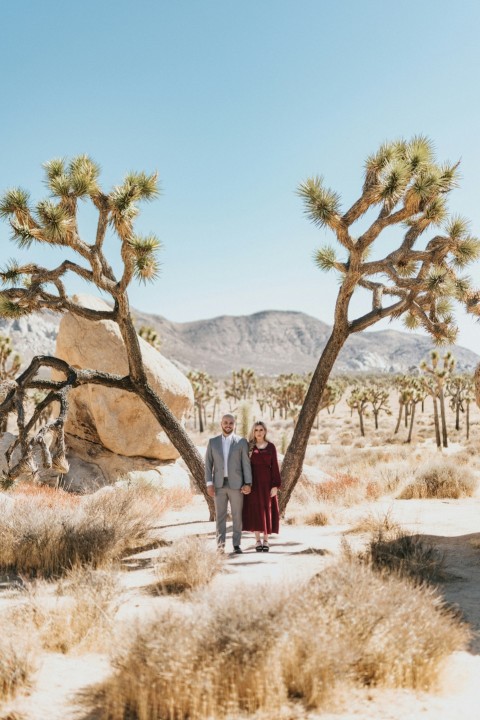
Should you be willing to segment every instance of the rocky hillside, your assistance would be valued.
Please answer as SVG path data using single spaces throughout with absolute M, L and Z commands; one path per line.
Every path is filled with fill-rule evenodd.
M 226 375 L 233 369 L 250 366 L 260 374 L 277 374 L 284 372 L 306 372 L 314 368 L 329 334 L 329 325 L 300 312 L 278 311 L 265 311 L 246 316 L 222 316 L 206 320 L 184 323 L 173 323 L 160 316 L 135 311 L 137 326 L 144 324 L 152 327 L 159 333 L 162 343 L 161 352 L 183 369 L 194 368 L 205 370 L 216 376 Z M 385 330 L 364 333 L 350 337 L 343 349 L 335 367 L 335 372 L 360 372 L 364 371 L 405 372 L 418 365 L 433 346 L 429 338 L 412 333 Z M 11 336 L 15 346 L 26 363 L 34 354 L 53 353 L 60 317 L 49 312 L 13 321 L 0 318 L 0 333 Z M 459 371 L 471 371 L 480 361 L 480 357 L 471 351 L 460 347 L 453 347 Z

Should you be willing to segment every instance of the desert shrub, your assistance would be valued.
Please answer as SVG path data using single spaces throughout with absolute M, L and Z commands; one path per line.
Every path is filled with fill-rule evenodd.
M 179 606 L 166 610 L 151 623 L 136 627 L 131 644 L 119 651 L 113 661 L 115 674 L 104 683 L 99 695 L 99 703 L 103 711 L 103 717 L 112 720 L 124 720 L 126 716 L 140 720 L 156 720 L 161 717 L 179 720 L 220 717 L 240 711 L 252 712 L 270 704 L 273 710 L 278 709 L 284 697 L 278 658 L 271 652 L 280 633 L 272 616 L 280 611 L 278 600 L 271 605 L 258 603 L 252 608 L 250 590 L 243 588 L 218 597 L 217 593 L 203 593 L 191 607 Z
M 323 510 L 319 509 L 317 510 L 312 510 L 311 512 L 307 513 L 304 519 L 305 524 L 309 526 L 324 526 L 329 524 L 329 515 Z
M 112 720 L 156 720 L 161 717 L 176 720 L 234 717 L 262 710 L 275 718 L 290 696 L 297 698 L 308 708 L 322 708 L 342 683 L 365 685 L 383 685 L 426 689 L 435 681 L 442 660 L 452 652 L 464 648 L 469 638 L 469 631 L 446 606 L 435 591 L 425 586 L 416 586 L 397 575 L 380 574 L 357 562 L 344 562 L 336 566 L 331 566 L 307 583 L 253 587 L 236 586 L 221 594 L 208 588 L 192 597 L 192 601 L 166 610 L 153 621 L 135 628 L 129 644 L 117 652 L 113 662 L 114 674 L 102 684 L 98 698 L 105 719 Z
M 468 466 L 460 464 L 452 460 L 444 459 L 440 460 L 433 460 L 419 468 L 412 483 L 406 486 L 398 497 L 402 499 L 449 498 L 455 499 L 472 496 L 478 486 L 478 481 L 474 473 Z
M 377 515 L 373 512 L 369 512 L 358 520 L 356 524 L 348 533 L 369 533 L 375 536 L 387 534 L 392 534 L 400 530 L 400 526 L 393 518 L 389 511 L 382 515 Z
M 375 570 L 394 572 L 420 582 L 435 582 L 445 579 L 445 573 L 444 569 L 445 561 L 444 555 L 433 545 L 421 537 L 409 535 L 399 528 L 394 528 L 389 531 L 377 531 L 371 539 L 364 553 L 360 556 L 363 561 L 369 563 Z
M 158 560 L 155 566 L 155 571 L 159 579 L 158 584 L 159 589 L 167 592 L 171 591 L 176 592 L 200 587 L 209 583 L 223 566 L 223 557 L 213 548 L 207 547 L 205 541 L 195 537 L 188 537 L 175 542 Z
M 75 566 L 86 564 L 99 567 L 119 557 L 129 549 L 137 547 L 151 540 L 151 530 L 166 505 L 166 495 L 161 495 L 151 488 L 143 487 L 111 490 L 84 497 L 75 505 L 46 503 L 34 496 L 14 495 L 15 501 L 0 517 L 0 568 L 22 574 L 47 577 L 61 574 Z
M 59 488 L 57 489 L 49 486 L 26 482 L 23 482 L 14 487 L 10 495 L 13 498 L 22 498 L 27 497 L 35 499 L 39 505 L 49 507 L 77 507 L 81 500 L 81 496 L 71 493 Z
M 20 602 L 11 613 L 12 620 L 30 634 L 36 634 L 45 651 L 66 653 L 74 648 L 78 651 L 103 651 L 112 630 L 112 618 L 118 606 L 119 585 L 113 573 L 78 567 L 72 570 L 58 583 L 54 597 L 51 597 L 51 586 L 44 581 L 36 582 L 24 589 L 20 596 Z
M 446 606 L 438 593 L 424 586 L 414 586 L 408 581 L 395 575 L 376 574 L 368 567 L 349 562 L 328 568 L 314 579 L 306 592 L 302 593 L 299 610 L 300 615 L 310 614 L 310 631 L 305 623 L 305 643 L 310 642 L 310 670 L 305 669 L 306 677 L 302 678 L 302 663 L 298 661 L 296 682 L 307 688 L 314 688 L 311 675 L 317 666 L 322 668 L 322 650 L 333 652 L 338 642 L 338 649 L 330 661 L 336 670 L 341 669 L 342 676 L 365 685 L 385 685 L 418 688 L 428 687 L 435 681 L 441 660 L 455 650 L 465 647 L 470 632 Z M 317 687 L 321 697 L 329 688 Z M 316 644 L 314 640 L 317 635 L 325 640 Z M 296 642 L 301 652 L 306 645 Z M 289 661 L 295 665 L 295 660 L 290 656 Z M 331 677 L 332 673 L 327 671 L 326 676 Z
M 358 502 L 365 497 L 365 489 L 360 478 L 347 472 L 335 474 L 334 479 L 316 484 L 313 489 L 316 499 L 325 502 L 333 502 L 348 505 Z

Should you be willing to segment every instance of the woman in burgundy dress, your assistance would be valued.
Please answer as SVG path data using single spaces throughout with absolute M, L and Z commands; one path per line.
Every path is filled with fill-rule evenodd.
M 265 423 L 259 421 L 254 424 L 249 437 L 252 474 L 252 489 L 250 494 L 244 496 L 243 511 L 243 530 L 255 532 L 257 552 L 269 552 L 269 534 L 279 532 L 279 511 L 277 495 L 277 491 L 281 484 L 277 455 L 275 446 L 267 440 L 267 429 Z M 261 538 L 261 533 L 263 537 L 263 544 Z

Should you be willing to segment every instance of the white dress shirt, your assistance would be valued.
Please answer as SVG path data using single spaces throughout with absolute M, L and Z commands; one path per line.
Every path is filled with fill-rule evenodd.
M 233 437 L 233 433 L 227 436 L 222 434 L 222 446 L 224 462 L 224 477 L 228 477 L 228 458 L 231 445 Z

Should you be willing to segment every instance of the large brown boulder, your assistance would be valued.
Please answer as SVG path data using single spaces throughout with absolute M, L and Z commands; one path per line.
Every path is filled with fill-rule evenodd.
M 171 460 L 178 457 L 178 453 L 169 441 L 158 422 L 141 400 L 131 393 L 95 385 L 86 385 L 69 392 L 70 405 L 65 429 L 70 434 L 102 445 L 113 453 L 130 457 L 137 456 L 162 460 Z M 79 368 L 90 368 L 123 376 L 129 373 L 125 348 L 117 324 L 107 320 L 95 322 L 67 313 L 61 320 L 56 345 L 56 356 Z M 143 358 L 149 382 L 180 422 L 184 422 L 193 407 L 193 392 L 190 382 L 176 367 L 143 339 L 139 338 Z M 76 302 L 92 309 L 109 309 L 104 300 L 82 295 L 73 297 Z

